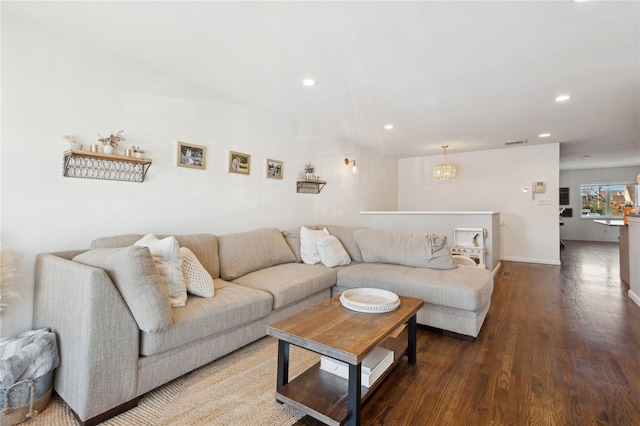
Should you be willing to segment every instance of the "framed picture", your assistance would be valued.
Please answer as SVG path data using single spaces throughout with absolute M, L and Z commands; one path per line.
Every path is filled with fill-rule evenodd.
M 185 142 L 178 142 L 177 161 L 177 166 L 205 170 L 205 161 L 206 147 Z
M 283 162 L 281 161 L 270 159 L 266 159 L 267 166 L 266 177 L 274 179 L 283 179 Z
M 236 173 L 248 175 L 250 174 L 250 156 L 251 155 L 233 151 L 229 151 L 229 158 L 228 171 L 232 173 Z

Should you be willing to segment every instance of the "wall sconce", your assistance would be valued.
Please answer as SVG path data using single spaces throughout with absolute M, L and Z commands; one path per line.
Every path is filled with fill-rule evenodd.
M 350 163 L 354 163 L 353 164 L 352 170 L 353 174 L 357 174 L 357 168 L 356 161 L 354 160 L 350 160 L 347 158 L 345 158 L 344 162 L 347 167 Z
M 455 178 L 456 174 L 456 167 L 450 164 L 447 159 L 446 154 L 447 145 L 442 146 L 443 150 L 443 162 L 434 168 L 433 173 L 435 177 L 442 180 Z

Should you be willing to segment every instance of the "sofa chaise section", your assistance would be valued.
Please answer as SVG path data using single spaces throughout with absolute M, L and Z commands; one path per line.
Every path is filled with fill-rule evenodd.
M 426 302 L 417 315 L 418 323 L 473 338 L 477 337 L 488 310 L 493 289 L 493 277 L 487 269 L 463 266 L 454 269 L 440 270 L 379 263 L 358 263 L 339 269 L 337 276 L 337 286 L 332 293 L 337 294 L 347 289 L 358 287 L 371 287 L 385 289 L 404 296 L 419 298 Z

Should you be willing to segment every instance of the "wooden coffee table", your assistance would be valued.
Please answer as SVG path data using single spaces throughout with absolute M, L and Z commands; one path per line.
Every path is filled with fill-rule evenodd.
M 408 355 L 408 364 L 416 364 L 416 313 L 424 304 L 423 300 L 399 296 L 401 303 L 395 311 L 384 313 L 361 313 L 344 308 L 337 297 L 267 326 L 267 334 L 278 338 L 278 356 L 276 401 L 288 404 L 329 425 L 359 425 L 361 407 L 404 355 Z M 289 348 L 291 344 L 349 364 L 349 380 L 319 369 L 319 362 L 289 382 Z M 371 388 L 361 387 L 361 362 L 378 345 L 394 351 L 394 362 Z M 408 324 L 407 341 L 390 336 L 404 323 Z

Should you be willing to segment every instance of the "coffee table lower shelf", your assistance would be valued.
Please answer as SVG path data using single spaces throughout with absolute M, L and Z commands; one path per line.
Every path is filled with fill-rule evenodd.
M 326 424 L 338 426 L 344 425 L 348 417 L 348 380 L 328 372 L 319 369 L 319 363 L 316 364 L 276 391 L 276 400 L 292 406 Z M 406 354 L 407 342 L 398 338 L 388 337 L 379 345 L 394 352 L 394 360 L 392 364 L 374 384 L 370 389 L 361 385 L 361 404 L 364 404 Z

